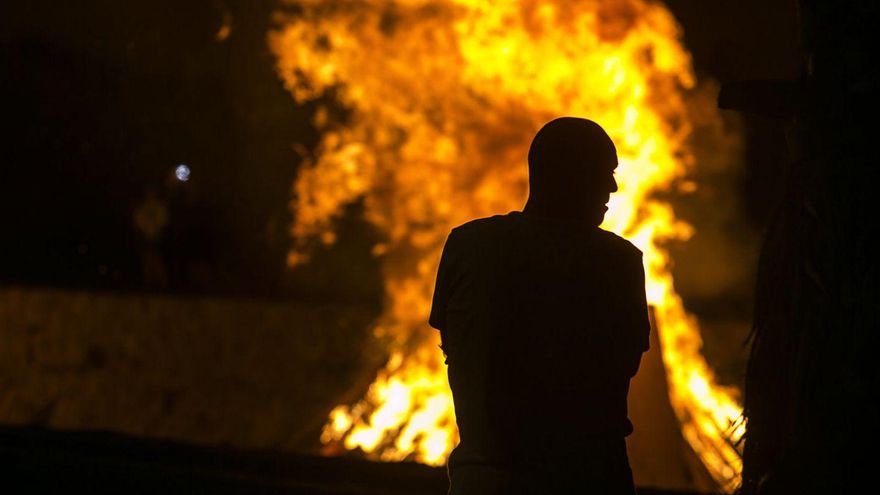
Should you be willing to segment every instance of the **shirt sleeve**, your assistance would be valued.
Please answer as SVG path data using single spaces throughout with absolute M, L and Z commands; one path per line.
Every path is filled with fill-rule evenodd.
M 444 336 L 446 328 L 446 317 L 447 309 L 450 297 L 455 285 L 457 258 L 455 251 L 454 231 L 449 234 L 445 244 L 438 269 L 429 320 L 429 325 L 441 332 L 441 337 Z
M 624 371 L 631 377 L 637 373 L 643 353 L 649 349 L 650 341 L 650 323 L 646 298 L 645 276 L 641 253 L 637 252 L 633 256 L 629 257 L 622 268 L 623 290 L 621 301 L 622 305 L 622 313 L 619 317 L 621 321 L 623 334 L 622 339 L 618 341 L 619 346 L 616 351 L 619 363 L 624 367 Z
M 630 306 L 632 309 L 632 322 L 636 346 L 642 352 L 648 351 L 650 344 L 650 322 L 646 297 L 645 274 L 641 252 L 634 258 L 632 272 L 632 285 L 630 289 Z

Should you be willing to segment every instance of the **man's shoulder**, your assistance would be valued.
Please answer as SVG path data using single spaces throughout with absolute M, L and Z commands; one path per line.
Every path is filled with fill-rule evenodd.
M 506 230 L 511 228 L 517 219 L 516 213 L 509 213 L 475 219 L 453 228 L 449 235 L 448 242 L 465 245 L 477 243 L 483 243 L 495 238 Z M 612 232 L 597 228 L 597 236 L 601 244 L 605 246 L 606 252 L 617 253 L 627 259 L 634 259 L 641 260 L 643 253 L 631 242 Z
M 480 218 L 469 221 L 452 229 L 450 235 L 450 239 L 454 238 L 459 241 L 464 242 L 484 239 L 503 228 L 510 220 L 510 215 L 495 215 L 490 217 Z
M 598 229 L 600 238 L 608 246 L 610 250 L 622 253 L 625 257 L 641 259 L 643 252 L 629 241 L 618 235 L 612 232 L 601 229 Z

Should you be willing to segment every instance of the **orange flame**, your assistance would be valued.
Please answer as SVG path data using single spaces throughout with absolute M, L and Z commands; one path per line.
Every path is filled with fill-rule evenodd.
M 321 436 L 324 443 L 337 442 L 382 460 L 410 460 L 441 465 L 457 441 L 453 408 L 437 334 L 426 326 L 439 253 L 449 229 L 471 219 L 521 208 L 527 194 L 526 151 L 531 138 L 543 123 L 558 115 L 586 116 L 602 124 L 617 144 L 620 164 L 617 173 L 620 191 L 612 196 L 604 227 L 629 238 L 645 253 L 648 302 L 653 306 L 669 383 L 669 396 L 685 437 L 721 487 L 732 491 L 741 476 L 740 455 L 733 443 L 743 434 L 736 391 L 718 386 L 700 353 L 701 341 L 697 321 L 686 312 L 674 288 L 664 241 L 690 237 L 692 228 L 676 218 L 671 206 L 654 193 L 693 186 L 683 179 L 695 160 L 687 141 L 693 129 L 684 100 L 695 85 L 689 54 L 681 47 L 679 26 L 665 7 L 647 0 L 577 1 L 518 0 L 505 2 L 400 0 L 393 2 L 343 1 L 300 1 L 292 14 L 279 14 L 280 29 L 269 34 L 281 77 L 298 103 L 332 94 L 347 114 L 337 118 L 327 107 L 316 112 L 315 123 L 323 136 L 313 156 L 305 159 L 295 185 L 293 237 L 297 240 L 288 260 L 291 266 L 307 261 L 309 239 L 333 242 L 333 223 L 346 204 L 363 198 L 366 219 L 385 233 L 385 242 L 374 249 L 384 268 L 386 307 L 373 331 L 389 341 L 390 358 L 360 403 L 335 407 Z M 712 106 L 700 109 L 718 118 Z

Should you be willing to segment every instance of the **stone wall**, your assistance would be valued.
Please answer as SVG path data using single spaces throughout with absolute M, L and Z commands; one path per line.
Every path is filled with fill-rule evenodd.
M 326 414 L 338 401 L 356 398 L 374 376 L 371 370 L 382 363 L 382 351 L 367 332 L 376 309 L 340 305 L 198 297 L 101 293 L 47 289 L 7 288 L 0 290 L 0 423 L 40 425 L 55 428 L 108 430 L 141 436 L 244 448 L 312 449 Z

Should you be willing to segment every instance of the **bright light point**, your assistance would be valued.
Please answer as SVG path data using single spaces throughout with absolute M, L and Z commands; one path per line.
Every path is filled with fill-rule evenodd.
M 191 172 L 190 168 L 185 164 L 181 164 L 176 167 L 175 172 L 175 177 L 181 182 L 185 182 L 189 180 Z

